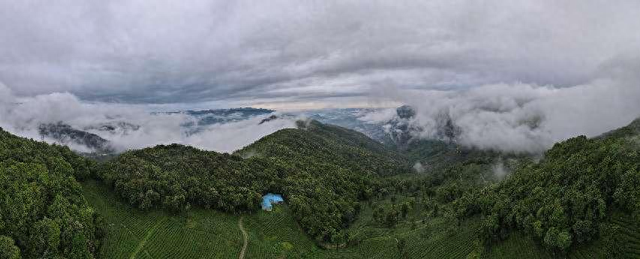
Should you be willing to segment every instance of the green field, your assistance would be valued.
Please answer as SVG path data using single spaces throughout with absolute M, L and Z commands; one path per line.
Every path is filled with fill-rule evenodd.
M 510 237 L 501 243 L 495 244 L 483 254 L 482 258 L 525 258 L 536 259 L 553 258 L 550 254 L 542 248 L 537 245 L 533 239 L 519 232 L 517 232 L 510 235 Z
M 618 247 L 619 255 L 613 255 L 607 254 L 603 240 L 597 240 L 590 243 L 579 245 L 567 255 L 553 255 L 537 244 L 531 238 L 520 233 L 514 233 L 506 240 L 492 246 L 482 257 L 487 258 L 545 258 L 564 257 L 574 259 L 609 258 L 640 258 L 640 228 L 640 224 L 631 217 L 621 213 L 614 213 L 612 216 L 612 224 L 617 227 L 618 231 L 613 235 L 617 236 L 615 241 Z
M 241 216 L 196 208 L 179 215 L 172 215 L 163 211 L 142 212 L 122 202 L 100 183 L 93 181 L 83 183 L 84 197 L 106 219 L 108 232 L 105 244 L 100 254 L 102 258 L 238 258 L 243 244 L 243 238 L 238 225 Z M 260 212 L 248 215 L 242 215 L 244 227 L 248 234 L 248 246 L 245 258 L 327 258 L 327 250 L 321 249 L 300 229 L 286 206 L 276 206 L 272 212 Z
M 241 233 L 237 226 L 239 217 L 210 210 L 195 209 L 183 215 L 174 216 L 162 211 L 143 212 L 132 208 L 127 204 L 118 201 L 117 197 L 97 182 L 87 182 L 83 184 L 84 195 L 87 200 L 105 219 L 107 223 L 107 236 L 105 244 L 100 253 L 102 258 L 237 258 L 243 241 Z
M 272 212 L 259 211 L 253 214 L 235 215 L 196 208 L 179 215 L 172 215 L 163 211 L 142 212 L 122 202 L 99 182 L 90 181 L 83 183 L 84 197 L 106 220 L 108 234 L 100 254 L 102 258 L 238 258 L 243 244 L 243 236 L 237 224 L 241 217 L 248 236 L 248 245 L 245 258 L 467 258 L 475 247 L 475 231 L 478 220 L 469 220 L 461 223 L 460 227 L 452 226 L 441 216 L 418 221 L 420 208 L 414 211 L 392 228 L 377 225 L 373 223 L 371 207 L 364 204 L 359 218 L 349 229 L 349 233 L 360 240 L 359 244 L 339 249 L 325 249 L 320 247 L 302 231 L 286 205 L 277 205 Z M 535 243 L 531 238 L 519 233 L 514 233 L 507 240 L 493 245 L 482 254 L 482 258 L 555 258 L 551 254 Z M 623 254 L 629 258 L 640 258 L 640 228 L 632 218 L 621 214 L 615 214 L 612 221 L 620 227 L 619 232 Z M 565 257 L 578 259 L 585 258 L 607 258 L 600 242 L 580 246 Z M 399 252 L 397 245 L 399 239 L 407 241 L 403 254 Z M 376 203 L 381 207 L 390 201 L 383 200 Z
M 103 215 L 107 223 L 107 237 L 100 255 L 104 258 L 238 258 L 244 240 L 237 223 L 241 216 L 201 209 L 194 209 L 179 215 L 172 215 L 162 211 L 143 212 L 122 202 L 100 183 L 93 181 L 83 183 L 84 195 L 90 205 Z M 248 215 L 243 215 L 243 223 L 249 237 L 246 258 L 396 258 L 400 256 L 396 246 L 397 240 L 402 238 L 407 241 L 405 255 L 409 258 L 464 258 L 473 248 L 474 235 L 468 222 L 456 231 L 445 231 L 446 225 L 445 220 L 438 218 L 424 223 L 420 222 L 413 226 L 406 221 L 399 224 L 394 228 L 377 227 L 369 225 L 370 209 L 365 208 L 360 218 L 350 230 L 353 234 L 363 236 L 360 244 L 349 248 L 331 249 L 322 249 L 300 229 L 286 205 L 279 205 L 271 212 L 262 211 Z
M 621 214 L 615 214 L 612 219 L 613 223 L 619 226 L 619 231 L 622 242 L 622 249 L 626 255 L 630 258 L 640 258 L 640 225 L 638 221 L 627 215 Z

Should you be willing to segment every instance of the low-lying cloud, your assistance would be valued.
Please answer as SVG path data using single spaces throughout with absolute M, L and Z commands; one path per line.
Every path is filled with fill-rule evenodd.
M 636 59 L 618 63 L 626 65 L 614 67 L 604 67 L 595 79 L 585 84 L 567 87 L 557 87 L 550 85 L 538 85 L 521 83 L 484 85 L 461 91 L 418 90 L 410 91 L 398 91 L 382 88 L 380 92 L 385 96 L 393 95 L 396 100 L 406 103 L 415 109 L 416 115 L 408 121 L 411 134 L 417 138 L 440 139 L 447 140 L 441 131 L 447 122 L 456 131 L 452 140 L 462 145 L 475 148 L 519 152 L 540 152 L 550 147 L 556 142 L 579 135 L 595 136 L 625 125 L 640 116 L 640 76 L 632 71 L 640 71 L 640 62 Z M 378 114 L 362 117 L 363 120 L 382 122 L 388 119 L 389 111 L 383 111 Z
M 38 130 L 39 126 L 45 124 L 54 124 L 60 122 L 70 125 L 74 128 L 96 134 L 109 141 L 112 147 L 117 151 L 142 148 L 162 144 L 178 143 L 221 152 L 232 152 L 280 129 L 295 127 L 295 118 L 281 118 L 260 124 L 265 116 L 251 117 L 245 120 L 202 126 L 195 133 L 185 129 L 184 125 L 194 122 L 195 118 L 183 113 L 151 113 L 140 106 L 118 104 L 96 103 L 83 102 L 74 95 L 67 93 L 56 93 L 20 98 L 14 96 L 10 90 L 0 83 L 0 127 L 18 135 L 54 143 L 58 140 L 41 136 Z M 84 146 L 72 143 L 64 143 L 76 150 L 86 152 L 93 151 Z M 115 126 L 115 130 L 103 130 L 105 125 Z

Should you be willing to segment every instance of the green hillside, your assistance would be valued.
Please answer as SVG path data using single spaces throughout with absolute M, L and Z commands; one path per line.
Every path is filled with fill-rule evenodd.
M 83 198 L 80 186 L 76 180 L 88 176 L 91 162 L 71 152 L 68 148 L 16 137 L 0 129 L 0 258 L 55 258 L 93 258 L 102 243 L 103 230 L 99 217 Z
M 371 139 L 362 133 L 336 126 L 324 124 L 313 120 L 308 122 L 298 121 L 298 129 L 283 129 L 267 136 L 234 153 L 244 157 L 259 157 L 284 160 L 299 168 L 304 168 L 309 164 L 315 164 L 321 166 L 328 164 L 338 166 L 358 174 L 366 174 L 373 173 L 384 176 L 410 172 L 408 160 L 402 155 Z
M 277 205 L 272 212 L 261 211 L 250 214 L 236 215 L 203 209 L 194 209 L 178 215 L 159 210 L 143 211 L 131 207 L 126 203 L 120 202 L 108 188 L 95 181 L 83 182 L 83 193 L 89 203 L 105 218 L 107 229 L 104 246 L 99 255 L 104 258 L 236 258 L 242 249 L 243 239 L 237 222 L 242 218 L 244 228 L 248 234 L 248 243 L 245 258 L 395 258 L 401 255 L 397 247 L 398 239 L 406 240 L 406 250 L 403 254 L 408 258 L 460 258 L 472 251 L 474 239 L 472 220 L 461 227 L 462 231 L 447 230 L 446 219 L 440 218 L 414 226 L 406 221 L 391 229 L 378 226 L 372 226 L 368 223 L 371 218 L 370 209 L 365 209 L 364 215 L 349 231 L 356 235 L 368 235 L 357 243 L 337 249 L 330 247 L 326 249 L 319 246 L 302 230 L 292 216 L 292 212 L 287 205 Z
M 591 139 L 581 136 L 557 144 L 547 152 L 542 160 L 536 163 L 526 163 L 502 182 L 466 194 L 465 198 L 456 201 L 458 216 L 463 216 L 481 214 L 484 218 L 480 232 L 480 238 L 488 245 L 508 237 L 515 230 L 523 232 L 556 255 L 562 255 L 580 246 L 590 246 L 595 239 L 608 239 L 621 236 L 615 220 L 620 218 L 612 217 L 613 213 L 620 211 L 637 219 L 640 211 L 640 192 L 637 187 L 640 183 L 640 160 L 639 149 L 634 141 L 630 141 L 629 126 L 618 131 L 612 132 L 600 138 Z M 605 241 L 602 253 L 610 257 L 627 253 L 620 250 L 620 242 Z
M 107 188 L 103 184 L 93 181 L 86 181 L 82 187 L 84 196 L 94 209 L 106 219 L 106 236 L 103 247 L 100 252 L 100 258 L 230 258 L 237 257 L 242 243 L 242 237 L 240 232 L 237 228 L 237 216 L 212 210 L 198 209 L 191 210 L 187 213 L 176 215 L 160 210 L 143 211 L 133 208 L 129 204 L 122 202 Z
M 0 131 L 0 245 L 4 258 L 37 258 L 57 255 L 69 258 L 236 258 L 243 254 L 245 258 L 516 258 L 638 258 L 640 254 L 640 190 L 640 164 L 637 120 L 628 126 L 592 139 L 577 137 L 557 144 L 537 162 L 525 155 L 466 149 L 445 142 L 423 141 L 413 143 L 399 153 L 356 132 L 312 121 L 267 136 L 233 154 L 223 154 L 175 144 L 130 151 L 98 164 L 78 156 L 66 148 L 25 139 Z M 286 202 L 269 213 L 258 209 L 262 195 L 270 192 L 283 194 Z M 495 174 L 497 164 L 511 173 L 503 179 Z M 408 169 L 416 161 L 425 165 L 423 173 Z
M 101 165 L 96 176 L 103 181 L 121 197 L 133 206 L 144 210 L 158 208 L 163 208 L 176 213 L 183 212 L 194 206 L 234 213 L 258 211 L 261 196 L 269 192 L 280 193 L 285 196 L 296 219 L 305 231 L 321 243 L 344 238 L 342 230 L 357 218 L 360 208 L 359 201 L 369 199 L 379 189 L 381 176 L 408 172 L 407 167 L 402 157 L 360 133 L 338 127 L 325 125 L 313 121 L 299 129 L 286 129 L 267 136 L 233 155 L 216 153 L 179 145 L 160 146 L 127 152 Z

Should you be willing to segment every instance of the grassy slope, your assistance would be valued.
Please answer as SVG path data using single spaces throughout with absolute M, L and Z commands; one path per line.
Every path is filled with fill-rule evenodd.
M 241 233 L 237 227 L 238 217 L 210 210 L 195 209 L 186 214 L 174 216 L 162 211 L 143 212 L 119 201 L 116 196 L 100 183 L 89 181 L 83 184 L 83 192 L 86 199 L 105 219 L 107 223 L 107 235 L 105 244 L 100 254 L 102 258 L 129 258 L 138 250 L 136 258 L 232 258 L 238 256 L 242 242 Z
M 162 211 L 143 212 L 119 201 L 108 189 L 98 182 L 88 181 L 83 184 L 83 192 L 86 199 L 106 220 L 108 229 L 105 245 L 100 254 L 102 258 L 130 258 L 135 254 L 137 258 L 237 258 L 242 246 L 242 237 L 237 225 L 240 216 L 208 210 L 195 209 L 180 215 L 171 215 Z M 472 250 L 474 222 L 466 222 L 460 229 L 453 231 L 444 231 L 448 227 L 442 218 L 436 218 L 426 223 L 418 223 L 414 230 L 407 221 L 391 229 L 371 225 L 371 208 L 365 208 L 362 216 L 350 230 L 355 234 L 367 235 L 360 244 L 346 249 L 328 250 L 318 247 L 299 227 L 293 218 L 287 206 L 277 206 L 273 212 L 260 212 L 244 216 L 244 226 L 249 235 L 249 242 L 246 258 L 395 258 L 399 256 L 396 244 L 398 238 L 407 239 L 407 258 L 463 258 Z

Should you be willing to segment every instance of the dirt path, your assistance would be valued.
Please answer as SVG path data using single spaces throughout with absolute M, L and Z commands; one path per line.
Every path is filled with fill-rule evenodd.
M 148 231 L 147 232 L 144 238 L 140 242 L 136 248 L 136 250 L 131 254 L 130 259 L 134 259 L 137 255 L 142 249 L 146 243 L 147 241 L 159 226 L 160 224 L 166 220 L 166 218 L 164 218 L 160 220 Z
M 239 259 L 244 259 L 246 251 L 248 244 L 248 235 L 243 226 L 242 219 L 243 221 L 243 217 L 241 217 L 238 222 L 238 225 L 243 235 L 243 246 L 241 252 L 239 256 Z

